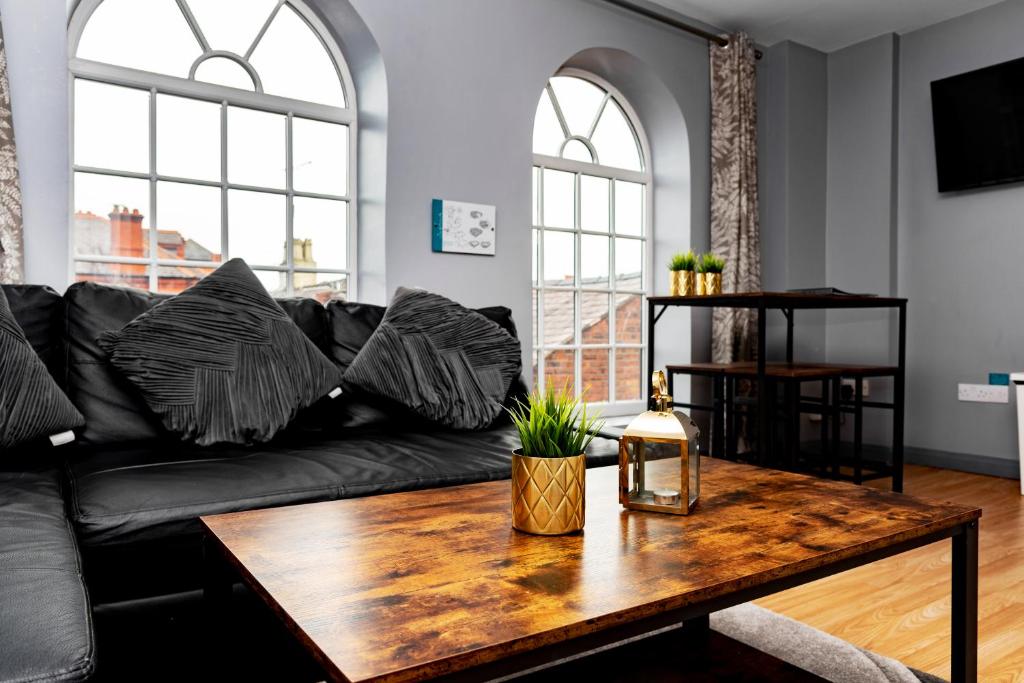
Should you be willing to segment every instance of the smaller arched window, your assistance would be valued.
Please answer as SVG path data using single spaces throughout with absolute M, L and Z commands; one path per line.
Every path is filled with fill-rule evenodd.
M 318 18 L 299 0 L 81 0 L 69 25 L 70 68 L 72 75 L 72 273 L 73 279 L 121 284 L 172 293 L 190 286 L 227 258 L 243 257 L 275 296 L 308 295 L 322 299 L 354 296 L 355 248 L 355 120 L 352 83 L 339 50 Z
M 551 79 L 540 96 L 535 116 L 533 142 L 533 239 L 534 385 L 540 388 L 569 386 L 588 402 L 605 403 L 628 412 L 642 404 L 642 370 L 646 340 L 643 298 L 647 291 L 650 181 L 647 149 L 641 128 L 629 106 L 614 88 L 592 75 L 567 69 Z

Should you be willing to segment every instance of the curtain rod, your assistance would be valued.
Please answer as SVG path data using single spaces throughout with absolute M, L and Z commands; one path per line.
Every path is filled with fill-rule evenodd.
M 699 37 L 723 47 L 729 45 L 729 40 L 723 36 L 717 35 L 678 20 L 670 16 L 626 0 L 601 0 L 606 3 L 652 20 L 675 28 Z M 755 50 L 755 57 L 759 60 L 763 56 L 761 50 Z

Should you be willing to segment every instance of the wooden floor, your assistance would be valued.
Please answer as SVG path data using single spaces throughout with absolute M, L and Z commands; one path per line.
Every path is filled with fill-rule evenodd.
M 948 540 L 763 599 L 757 603 L 856 644 L 948 680 L 950 672 L 949 650 L 951 545 Z M 979 680 L 987 683 L 1024 681 L 1024 501 L 1017 481 L 916 466 L 907 466 L 905 492 L 917 496 L 974 505 L 984 508 L 980 526 L 979 575 Z M 888 478 L 867 485 L 888 489 Z

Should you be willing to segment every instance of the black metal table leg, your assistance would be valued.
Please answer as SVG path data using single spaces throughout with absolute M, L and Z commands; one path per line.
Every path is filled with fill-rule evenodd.
M 650 399 L 651 393 L 649 384 L 654 373 L 655 359 L 655 326 L 657 319 L 655 312 L 655 305 L 652 301 L 648 300 L 647 331 L 648 353 L 647 373 L 645 380 L 645 396 L 649 410 L 653 406 Z
M 892 490 L 896 492 L 903 492 L 904 439 L 906 351 L 906 320 L 907 312 L 906 301 L 899 305 L 897 369 L 894 379 L 893 416 L 893 457 Z
M 978 601 L 978 522 L 974 521 L 964 525 L 962 532 L 952 537 L 953 551 L 952 568 L 951 683 L 972 683 L 977 680 L 977 623 Z
M 840 446 L 841 418 L 842 414 L 841 405 L 841 378 L 837 376 L 830 380 L 832 390 L 831 407 L 832 435 L 830 452 L 833 477 L 838 479 L 840 475 Z
M 769 403 L 767 395 L 766 378 L 766 353 L 767 341 L 766 337 L 767 311 L 763 301 L 758 305 L 757 374 L 757 396 L 758 430 L 757 439 L 758 449 L 757 456 L 759 463 L 763 464 L 770 461 L 768 450 L 770 441 L 769 426 Z
M 863 377 L 858 376 L 855 380 L 854 413 L 854 443 L 853 447 L 854 467 L 854 483 L 858 485 L 862 484 L 862 452 L 863 430 L 862 418 L 863 416 L 863 385 L 864 381 Z

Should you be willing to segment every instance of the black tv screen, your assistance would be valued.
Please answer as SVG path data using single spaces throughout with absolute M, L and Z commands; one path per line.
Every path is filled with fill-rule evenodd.
M 931 82 L 931 88 L 938 182 L 938 191 L 946 192 L 1024 180 L 1024 58 Z

